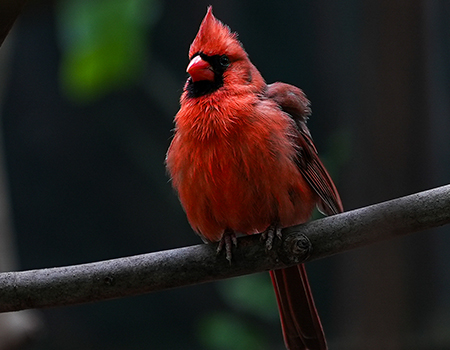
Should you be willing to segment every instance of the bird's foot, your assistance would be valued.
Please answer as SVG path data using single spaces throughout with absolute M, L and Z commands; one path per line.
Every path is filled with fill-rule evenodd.
M 217 254 L 218 254 L 225 248 L 226 259 L 228 260 L 231 265 L 232 255 L 232 248 L 233 246 L 237 247 L 237 241 L 236 234 L 232 231 L 226 230 L 228 231 L 225 231 L 220 241 L 219 242 L 217 249 Z
M 282 238 L 282 234 L 281 232 L 282 228 L 279 224 L 275 223 L 275 224 L 270 225 L 265 231 L 261 233 L 261 240 L 265 241 L 267 250 L 271 250 L 273 246 L 273 241 L 275 237 L 279 238 L 280 239 Z

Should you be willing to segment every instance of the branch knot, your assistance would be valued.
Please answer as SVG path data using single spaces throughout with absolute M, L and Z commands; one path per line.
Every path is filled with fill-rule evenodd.
M 305 234 L 297 232 L 286 237 L 285 241 L 283 245 L 283 253 L 281 259 L 284 263 L 288 264 L 297 263 L 299 264 L 305 261 L 310 255 L 312 251 L 312 244 L 309 238 Z

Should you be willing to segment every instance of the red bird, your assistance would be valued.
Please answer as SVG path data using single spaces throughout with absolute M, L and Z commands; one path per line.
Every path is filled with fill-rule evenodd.
M 167 154 L 167 168 L 191 226 L 207 242 L 219 242 L 227 248 L 227 258 L 231 259 L 231 242 L 236 243 L 235 233 L 248 234 L 265 233 L 269 249 L 273 238 L 281 235 L 281 228 L 306 222 L 310 217 L 315 206 L 328 215 L 339 213 L 343 210 L 339 195 L 331 179 L 320 160 L 305 123 L 310 113 L 309 102 L 302 91 L 294 86 L 278 82 L 267 85 L 259 72 L 251 62 L 242 45 L 228 27 L 214 17 L 210 6 L 198 32 L 190 47 L 187 71 L 189 75 L 180 100 L 181 107 L 175 118 L 175 134 Z M 327 349 L 326 342 L 308 282 L 304 265 L 300 265 L 270 272 L 277 297 L 285 342 L 288 349 Z

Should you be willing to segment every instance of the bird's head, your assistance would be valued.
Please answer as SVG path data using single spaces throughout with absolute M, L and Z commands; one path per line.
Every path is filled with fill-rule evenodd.
M 211 6 L 209 6 L 205 17 L 195 38 L 190 47 L 189 54 L 190 63 L 188 65 L 187 72 L 190 76 L 187 81 L 186 88 L 189 97 L 198 97 L 213 93 L 219 89 L 231 87 L 236 88 L 243 85 L 251 87 L 256 91 L 264 86 L 264 81 L 260 74 L 250 61 L 247 54 L 242 45 L 237 38 L 237 34 L 232 32 L 230 28 L 214 17 Z

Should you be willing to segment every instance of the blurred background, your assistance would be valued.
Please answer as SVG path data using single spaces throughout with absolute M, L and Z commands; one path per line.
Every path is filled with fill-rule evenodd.
M 82 263 L 197 244 L 201 241 L 191 230 L 165 173 L 164 160 L 186 73 L 188 48 L 210 3 L 216 16 L 238 33 L 251 59 L 268 82 L 283 81 L 302 87 L 312 102 L 313 115 L 308 123 L 317 146 L 340 191 L 346 210 L 352 209 L 450 183 L 450 3 L 446 0 L 394 0 L 238 1 L 89 0 L 29 1 L 0 51 L 0 113 L 1 117 L 0 218 L 3 233 L 0 263 L 2 270 L 33 269 Z M 24 337 L 7 344 L 0 334 L 0 349 L 107 349 L 237 349 L 283 349 L 278 316 L 268 274 L 256 275 L 113 301 L 23 313 L 23 320 L 7 313 L 3 330 L 24 328 Z M 307 264 L 315 297 L 331 349 L 450 349 L 450 227 L 442 227 Z

